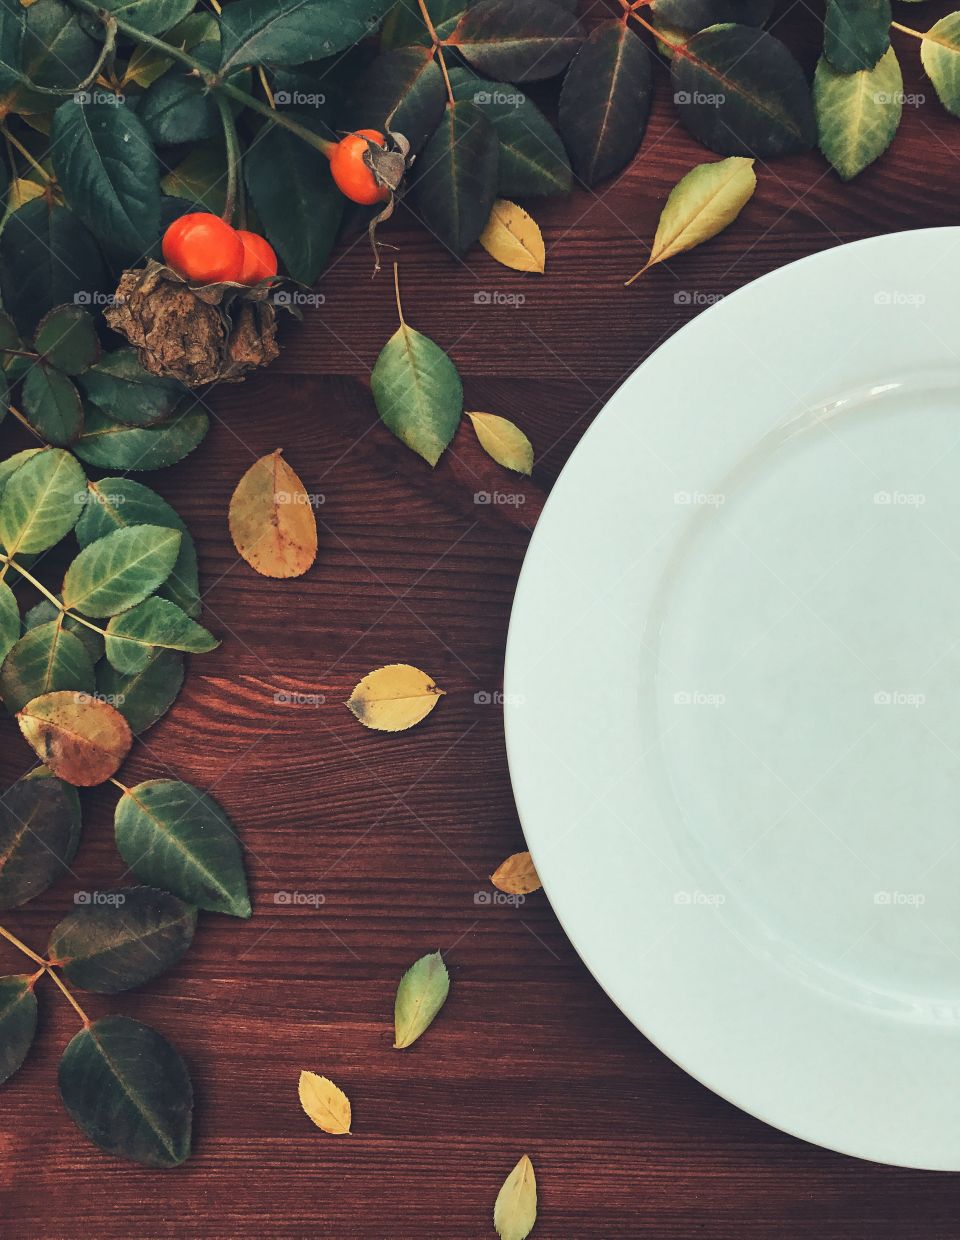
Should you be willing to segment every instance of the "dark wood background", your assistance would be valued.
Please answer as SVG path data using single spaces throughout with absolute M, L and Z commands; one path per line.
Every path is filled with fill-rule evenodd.
M 892 151 L 848 187 L 814 154 L 758 166 L 758 193 L 728 233 L 625 290 L 621 281 L 640 266 L 668 190 L 705 153 L 677 124 L 663 75 L 643 152 L 626 172 L 595 191 L 531 205 L 547 238 L 547 278 L 513 275 L 476 249 L 461 263 L 446 255 L 403 210 L 389 237 L 399 246 L 407 319 L 451 351 L 464 377 L 467 406 L 512 417 L 532 438 L 539 459 L 522 507 L 475 505 L 474 492 L 517 486 L 481 456 L 465 430 L 434 473 L 379 426 L 366 379 L 396 320 L 388 272 L 373 282 L 365 242 L 340 251 L 320 286 L 326 301 L 287 333 L 285 352 L 267 374 L 214 394 L 215 426 L 203 447 L 180 467 L 144 478 L 181 511 L 200 546 L 208 624 L 224 639 L 217 653 L 194 659 L 178 706 L 137 746 L 124 771 L 126 782 L 171 773 L 215 792 L 242 832 L 256 909 L 249 923 L 204 914 L 194 947 L 173 972 L 139 992 L 87 1001 L 93 1014 L 118 1011 L 148 1020 L 171 1037 L 189 1060 L 197 1090 L 194 1156 L 178 1171 L 151 1172 L 107 1158 L 77 1132 L 59 1105 L 55 1065 L 76 1021 L 51 989 L 43 989 L 41 1033 L 26 1065 L 0 1094 L 0 1232 L 17 1237 L 480 1237 L 493 1235 L 490 1216 L 499 1184 L 523 1152 L 533 1157 L 541 1190 L 537 1237 L 940 1239 L 960 1235 L 960 1179 L 873 1165 L 812 1147 L 768 1127 L 709 1093 L 653 1048 L 600 991 L 565 939 L 542 892 L 518 908 L 475 904 L 496 864 L 524 845 L 508 779 L 500 707 L 474 698 L 498 690 L 514 585 L 541 502 L 578 440 L 616 386 L 702 303 L 800 256 L 871 234 L 958 222 L 960 133 L 919 73 L 918 43 L 896 34 L 908 90 L 927 98 L 907 108 Z M 251 461 L 281 445 L 310 491 L 322 493 L 320 556 L 304 579 L 281 584 L 257 577 L 233 552 L 225 520 L 230 492 Z M 372 667 L 399 659 L 426 668 L 448 692 L 426 724 L 400 737 L 366 733 L 341 705 L 358 679 Z M 110 831 L 115 793 L 108 787 L 84 795 L 87 827 L 74 878 L 3 920 L 38 948 L 79 887 L 103 887 L 123 874 Z M 408 1052 L 391 1050 L 395 983 L 413 959 L 440 947 L 453 977 L 450 999 L 433 1029 Z M 314 1130 L 297 1103 L 297 1075 L 304 1067 L 333 1077 L 353 1098 L 355 1133 L 336 1139 Z M 786 4 L 777 28 L 813 67 L 817 24 L 813 10 Z M 0 722 L 0 774 L 7 783 L 32 764 L 13 723 Z M 952 5 L 894 5 L 906 24 L 928 24 Z M 523 307 L 476 304 L 476 292 L 523 293 Z M 275 903 L 280 891 L 323 895 L 319 906 Z M 282 693 L 324 695 L 322 706 L 284 704 Z M 22 961 L 3 944 L 0 967 L 20 970 Z

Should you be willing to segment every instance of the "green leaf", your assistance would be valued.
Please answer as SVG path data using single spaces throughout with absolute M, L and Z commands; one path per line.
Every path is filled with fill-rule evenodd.
M 134 606 L 156 590 L 169 576 L 177 557 L 181 540 L 181 531 L 152 525 L 139 525 L 113 531 L 81 550 L 68 568 L 64 579 L 63 599 L 66 609 L 95 617 L 110 616 Z
M 459 101 L 445 109 L 441 122 L 418 160 L 419 173 L 414 186 L 415 206 L 425 226 L 456 254 L 461 255 L 477 240 L 486 223 L 497 194 L 498 178 L 498 141 L 496 131 L 478 107 L 471 102 Z
M 718 23 L 735 22 L 750 26 L 763 26 L 773 11 L 775 0 L 652 0 L 651 11 L 660 24 L 686 30 L 698 31 L 704 28 Z
M 106 660 L 97 667 L 97 692 L 123 715 L 135 735 L 142 733 L 158 721 L 172 705 L 180 691 L 184 677 L 184 657 L 177 652 L 161 649 L 140 673 L 128 676 L 118 672 Z
M 25 77 L 29 83 L 44 87 L 67 88 L 84 79 L 96 60 L 98 44 L 83 27 L 81 15 L 63 0 L 35 0 L 27 8 L 20 63 Z M 16 98 L 6 102 L 11 111 L 45 111 L 54 106 L 50 96 L 36 96 L 25 86 Z
M 151 887 L 134 887 L 87 894 L 89 902 L 82 903 L 53 929 L 48 946 L 48 957 L 59 962 L 66 980 L 82 989 L 108 994 L 118 993 L 135 987 L 158 976 L 176 964 L 192 943 L 198 910 L 174 895 Z
M 75 802 L 65 792 L 58 779 L 38 779 L 17 781 L 0 799 L 0 910 L 7 910 L 22 905 L 49 888 L 53 882 L 69 870 L 79 839 L 79 827 Z
M 203 653 L 214 650 L 220 642 L 172 602 L 153 596 L 133 608 L 112 617 L 107 627 L 106 650 L 107 660 L 120 672 L 131 674 L 144 670 L 159 648 L 176 650 L 189 653 Z
M 833 68 L 843 74 L 872 69 L 890 46 L 889 34 L 892 17 L 890 0 L 827 0 L 824 31 L 824 56 Z
M 51 306 L 77 301 L 89 304 L 95 294 L 113 289 L 94 238 L 72 211 L 39 198 L 26 204 L 10 216 L 0 235 L 4 305 L 13 315 L 20 329 L 29 333 Z
M 67 1046 L 59 1066 L 59 1087 L 65 1107 L 78 1127 L 96 1144 L 108 1152 L 151 1167 L 171 1167 L 181 1164 L 190 1154 L 193 1093 L 188 1069 L 177 1051 L 165 1038 L 145 1025 L 125 1017 L 107 1016 L 82 1029 Z
M 435 952 L 419 959 L 403 976 L 397 991 L 395 1003 L 395 1049 L 402 1049 L 410 1046 L 423 1034 L 433 1021 L 445 1002 L 449 992 L 449 976 L 440 952 Z
M 55 113 L 50 136 L 50 149 L 54 170 L 67 200 L 88 227 L 107 246 L 137 260 L 155 243 L 160 228 L 158 163 L 149 135 L 136 114 L 124 104 L 93 101 L 85 104 L 69 99 Z
M 498 195 L 509 198 L 567 194 L 570 190 L 572 178 L 569 159 L 558 134 L 533 102 L 511 84 L 483 79 L 463 68 L 452 68 L 449 73 L 455 99 L 469 101 L 476 105 L 493 126 L 499 141 L 498 179 Z
M 91 663 L 96 664 L 105 654 L 105 644 L 102 636 L 81 623 L 78 619 L 65 615 L 49 599 L 42 599 L 25 613 L 23 620 L 25 633 L 51 622 L 61 620 L 62 626 L 66 631 L 79 639 L 90 657 Z
M 551 0 L 480 0 L 468 8 L 447 42 L 461 53 L 469 63 L 482 72 L 513 82 L 550 78 L 563 70 L 579 48 L 583 37 L 583 29 L 578 19 Z
M 151 138 L 160 146 L 211 139 L 219 134 L 221 121 L 215 98 L 198 78 L 181 67 L 165 75 L 149 87 L 137 112 Z M 205 65 L 213 70 L 219 58 L 219 47 L 214 43 L 206 43 L 195 49 L 193 55 Z
M 590 187 L 619 170 L 637 153 L 644 134 L 652 100 L 652 77 L 650 56 L 642 40 L 623 20 L 613 19 L 595 27 L 571 63 L 566 75 L 560 98 L 559 119 L 560 130 L 578 176 Z
M 234 829 L 218 803 L 187 783 L 168 780 L 149 780 L 127 791 L 118 803 L 115 816 L 116 843 L 121 856 L 140 880 L 170 892 L 203 909 L 248 919 L 251 910 L 240 846 Z
M 416 0 L 397 0 L 385 19 L 381 30 L 380 47 L 385 51 L 414 44 L 428 45 L 431 41 Z M 428 0 L 428 10 L 438 35 L 442 40 L 450 35 L 467 8 L 467 0 Z
M 463 406 L 463 393 L 460 378 L 451 359 L 432 341 L 403 322 L 378 357 L 371 378 L 373 396 L 381 418 L 394 435 L 434 467 L 459 426 Z
M 146 486 L 127 478 L 105 478 L 96 483 L 88 483 L 88 500 L 75 531 L 80 547 L 84 548 L 114 530 L 141 525 L 151 525 L 180 530 L 182 536 L 178 556 L 170 575 L 160 588 L 160 594 L 174 603 L 195 620 L 200 613 L 198 566 L 195 544 L 181 518 L 169 504 Z
M 98 0 L 99 6 L 114 15 L 117 19 L 128 23 L 138 30 L 148 34 L 157 35 L 169 30 L 193 11 L 196 0 Z
M 29 975 L 9 975 L 0 978 L 0 1085 L 9 1079 L 22 1065 L 34 1039 L 37 1021 L 38 1006 Z
M 19 332 L 11 316 L 4 311 L 0 309 L 0 347 L 12 349 L 23 349 L 23 342 Z M 0 35 L 2 35 L 2 26 L 0 26 Z
M 219 216 L 224 209 L 227 178 L 226 160 L 223 145 L 206 144 L 193 148 L 183 161 L 161 179 L 161 187 L 164 194 L 183 199 Z
M 281 65 L 295 65 L 332 56 L 358 42 L 375 31 L 392 0 L 238 0 L 225 8 L 221 19 L 222 45 L 221 74 L 241 66 L 265 62 Z
M 58 447 L 38 451 L 15 471 L 4 486 L 0 508 L 0 541 L 9 555 L 43 551 L 55 545 L 74 527 L 82 511 L 86 488 L 86 479 L 82 469 L 71 454 Z
M 21 623 L 19 609 L 16 598 L 6 581 L 0 581 L 0 663 L 20 637 Z
M 367 128 L 401 133 L 409 140 L 412 155 L 421 150 L 439 123 L 447 98 L 442 74 L 434 58 L 432 48 L 412 46 L 386 52 L 373 61 L 357 80 L 342 113 L 345 126 L 352 130 Z
M 82 641 L 55 620 L 32 628 L 16 642 L 0 667 L 0 693 L 9 713 L 17 713 L 35 698 L 50 692 L 69 690 L 90 693 L 95 692 L 95 672 L 90 653 Z
M 924 36 L 921 45 L 921 58 L 923 66 L 935 89 L 937 95 L 946 110 L 956 116 L 960 116 L 960 12 L 954 12 L 936 22 Z
M 155 376 L 143 369 L 138 360 L 137 351 L 132 348 L 121 348 L 105 355 L 101 360 L 81 377 L 80 385 L 87 398 L 110 418 L 130 426 L 148 427 L 172 416 L 178 404 L 186 394 L 184 386 L 176 380 Z
M 77 305 L 55 307 L 40 321 L 35 337 L 35 349 L 56 369 L 72 376 L 80 375 L 96 363 L 101 352 L 93 320 L 89 313 Z
M 209 418 L 201 405 L 196 404 L 186 412 L 159 426 L 148 428 L 132 428 L 117 422 L 95 409 L 87 412 L 84 432 L 73 448 L 75 455 L 88 464 L 102 469 L 122 469 L 133 472 L 164 468 L 177 462 L 194 450 L 204 438 L 209 428 Z
M 903 79 L 894 49 L 890 47 L 873 69 L 848 74 L 836 72 L 824 57 L 819 61 L 814 78 L 813 97 L 818 125 L 820 150 L 845 180 L 856 176 L 886 150 L 896 133 L 902 115 Z
M 326 158 L 293 134 L 279 128 L 250 145 L 244 161 L 246 183 L 250 197 L 269 241 L 274 247 L 287 271 L 303 284 L 312 285 L 325 266 L 336 239 L 343 211 L 344 199 L 334 184 Z
M 23 450 L 0 462 L 0 499 L 2 499 L 5 486 L 14 473 L 28 460 L 43 450 L 39 448 Z
M 27 373 L 22 388 L 23 412 L 34 429 L 50 444 L 59 447 L 69 445 L 79 437 L 83 428 L 83 409 L 78 391 L 69 377 L 43 362 L 36 362 Z

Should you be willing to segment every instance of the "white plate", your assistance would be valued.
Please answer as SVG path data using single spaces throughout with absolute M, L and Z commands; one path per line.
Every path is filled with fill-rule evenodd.
M 843 246 L 783 268 L 711 307 L 655 352 L 618 391 L 572 455 L 538 524 L 520 581 L 510 629 L 505 690 L 510 766 L 522 823 L 546 890 L 575 947 L 614 1002 L 672 1059 L 723 1097 L 787 1132 L 840 1151 L 887 1163 L 960 1170 L 960 554 L 960 228 L 896 234 Z

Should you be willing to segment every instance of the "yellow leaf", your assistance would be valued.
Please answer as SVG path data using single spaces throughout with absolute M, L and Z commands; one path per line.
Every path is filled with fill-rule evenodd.
M 504 467 L 529 476 L 532 471 L 534 460 L 533 447 L 526 435 L 514 424 L 507 419 L 494 414 L 467 412 L 482 447 L 492 459 Z
M 731 157 L 725 159 L 696 166 L 680 180 L 671 192 L 661 215 L 650 256 L 645 266 L 625 283 L 630 284 L 652 266 L 700 244 L 716 235 L 734 221 L 755 190 L 756 180 L 753 158 Z
M 434 708 L 443 691 L 421 670 L 407 664 L 391 664 L 372 671 L 358 683 L 346 704 L 353 714 L 364 726 L 376 730 L 392 732 L 404 731 L 423 720 Z
M 543 273 L 545 269 L 545 248 L 541 232 L 535 220 L 522 208 L 507 200 L 499 199 L 493 205 L 489 219 L 479 239 L 480 243 L 495 260 L 507 267 L 517 271 Z
M 241 479 L 232 496 L 229 511 L 230 532 L 237 550 L 258 573 L 273 578 L 289 578 L 299 576 L 307 571 L 316 557 L 318 543 L 316 522 L 311 502 L 299 477 L 286 463 L 279 450 L 258 460 Z
M 521 852 L 512 855 L 503 862 L 490 877 L 490 881 L 500 890 L 508 894 L 525 895 L 540 889 L 541 883 L 531 856 L 529 852 Z
M 299 1098 L 304 1111 L 316 1126 L 328 1133 L 338 1135 L 350 1133 L 351 1105 L 349 1099 L 343 1091 L 327 1078 L 308 1071 L 301 1071 L 299 1079 Z
M 494 1209 L 494 1225 L 501 1240 L 525 1240 L 536 1223 L 537 1206 L 536 1180 L 533 1166 L 528 1156 L 524 1155 L 505 1181 L 497 1197 Z
M 43 186 L 34 181 L 24 178 L 16 178 L 10 182 L 7 194 L 7 200 L 9 211 L 17 210 L 28 202 L 43 195 L 45 191 Z

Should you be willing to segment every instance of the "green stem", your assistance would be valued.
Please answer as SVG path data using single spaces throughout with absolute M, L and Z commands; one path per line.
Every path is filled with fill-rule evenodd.
M 36 953 L 14 935 L 2 926 L 0 926 L 0 937 L 5 939 L 36 963 L 41 965 L 45 969 L 47 965 L 47 961 Z
M 71 619 L 93 631 L 106 637 L 106 630 L 74 612 L 67 609 L 59 599 L 25 568 L 17 562 L 14 556 L 0 552 L 0 562 L 3 566 L 2 573 L 6 572 L 7 568 L 13 568 L 28 582 L 32 585 L 50 602 L 54 605 L 63 616 Z
M 908 34 L 922 41 L 926 36 L 925 34 L 895 21 L 891 22 L 891 28 L 903 33 Z
M 222 219 L 232 226 L 237 205 L 238 177 L 241 155 L 236 126 L 229 102 L 221 93 L 214 92 L 223 127 L 227 162 L 227 185 Z

